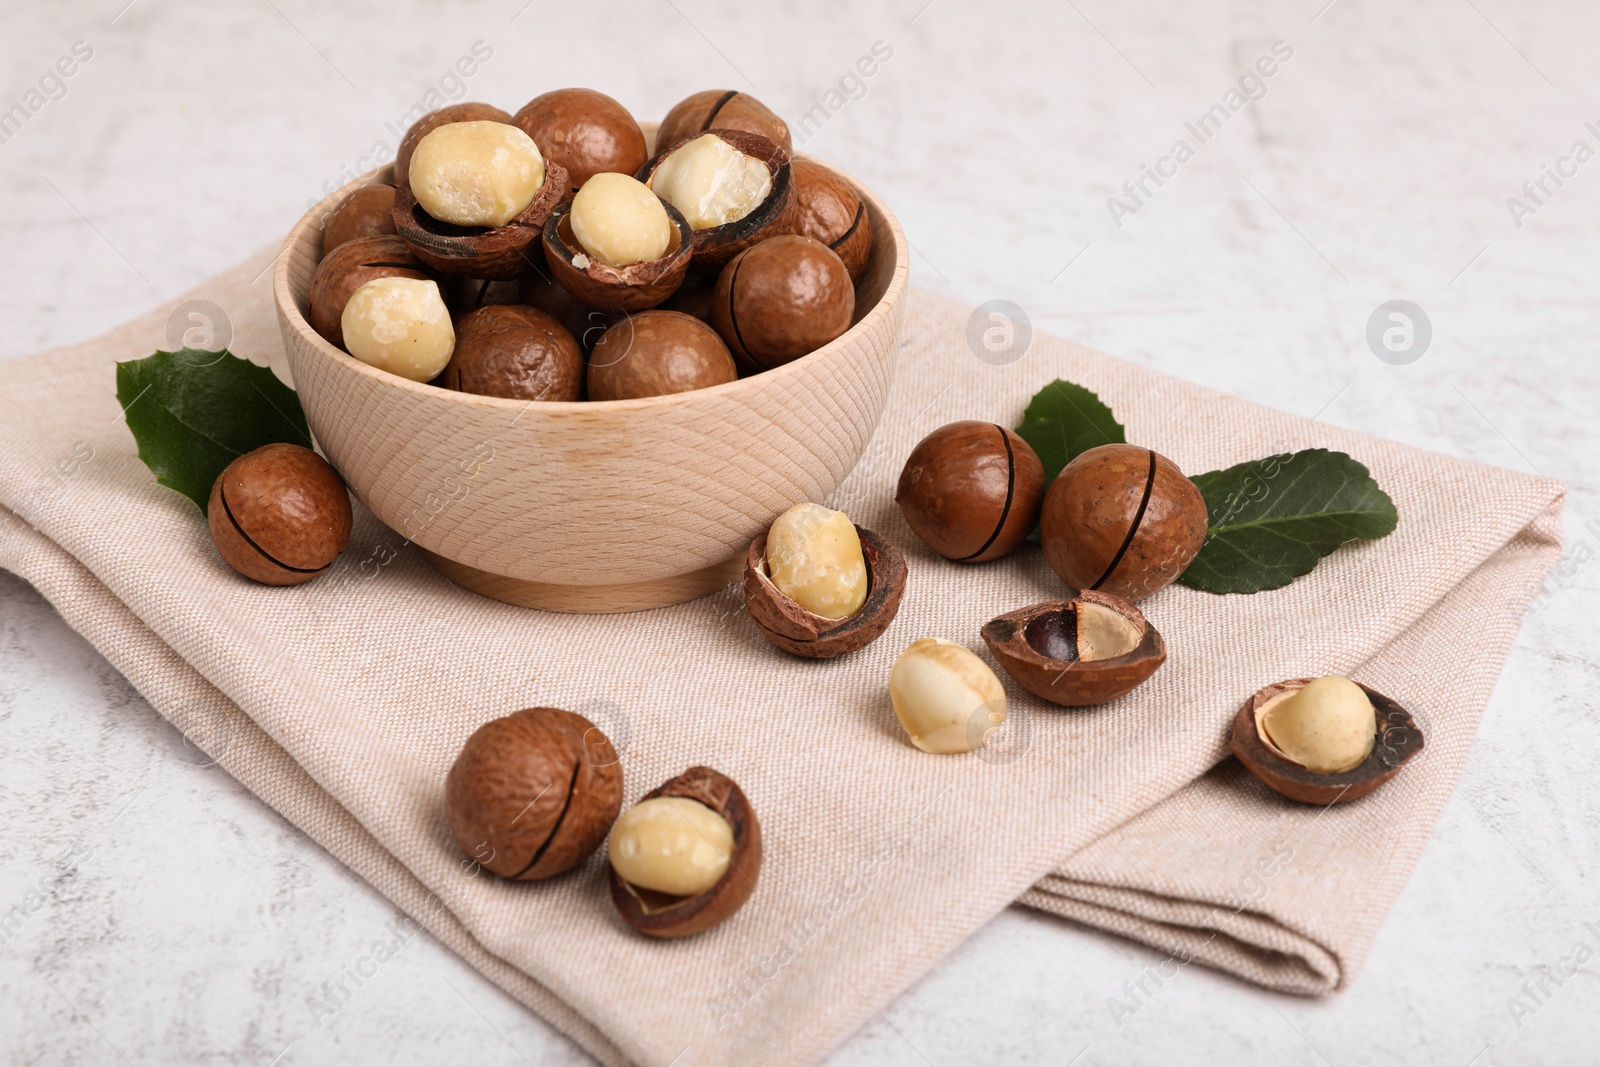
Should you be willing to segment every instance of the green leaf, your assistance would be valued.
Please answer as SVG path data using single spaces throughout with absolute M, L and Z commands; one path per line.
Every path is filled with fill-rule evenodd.
M 1037 453 L 1043 464 L 1047 486 L 1071 459 L 1083 452 L 1100 445 L 1125 442 L 1124 429 L 1115 419 L 1110 409 L 1091 390 L 1058 378 L 1035 395 L 1016 431 Z
M 230 461 L 267 443 L 285 442 L 312 447 L 307 423 L 295 392 L 280 382 L 270 369 L 257 366 L 226 351 L 212 352 L 186 348 L 176 352 L 158 351 L 146 359 L 117 363 L 117 397 L 136 442 L 140 459 L 155 473 L 158 482 L 191 498 L 204 512 L 213 482 Z
M 1209 527 L 1202 549 L 1179 580 L 1192 587 L 1214 593 L 1251 593 L 1281 587 L 1311 570 L 1321 558 L 1349 540 L 1382 537 L 1394 530 L 1399 520 L 1392 499 L 1376 484 L 1365 466 L 1341 452 L 1313 449 L 1248 462 L 1192 478 L 1207 503 Z

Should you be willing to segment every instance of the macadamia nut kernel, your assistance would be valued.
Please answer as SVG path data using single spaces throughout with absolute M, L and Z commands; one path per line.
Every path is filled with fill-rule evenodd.
M 366 283 L 351 296 L 341 316 L 341 327 L 347 352 L 367 364 L 417 382 L 426 382 L 437 376 L 449 362 L 454 349 L 455 337 L 450 315 L 435 281 L 385 276 Z
M 1084 661 L 1104 660 L 1127 654 L 1137 648 L 1143 639 L 1143 632 L 1134 620 L 1104 605 L 1080 600 L 1076 608 L 1076 639 L 1078 658 Z
M 545 162 L 535 142 L 518 127 L 494 121 L 470 121 L 443 125 L 426 134 L 418 143 L 409 160 L 408 181 L 416 200 L 433 219 L 461 226 L 503 226 L 529 206 L 545 180 Z
M 898 719 L 916 747 L 930 753 L 963 753 L 981 748 L 990 734 L 999 729 L 1006 717 L 1006 698 L 1002 685 L 991 669 L 975 654 L 962 645 L 933 637 L 915 640 L 896 661 L 890 675 L 890 697 Z
M 808 501 L 794 506 L 776 519 L 770 529 L 766 546 L 767 574 L 781 592 L 815 615 L 834 620 L 851 617 L 861 608 L 868 594 L 868 575 L 859 537 L 853 524 L 845 514 Z
M 766 200 L 772 189 L 772 176 L 766 163 L 743 153 L 713 133 L 707 133 L 683 145 L 661 161 L 651 176 L 650 187 L 685 216 L 692 228 L 699 230 L 727 224 L 743 218 Z
M 586 252 L 603 263 L 615 267 L 659 259 L 667 252 L 673 233 L 673 226 L 660 199 L 646 186 L 629 175 L 617 173 L 601 173 L 593 176 L 577 191 L 571 210 L 572 233 Z
M 1372 702 L 1357 684 L 1340 676 L 1326 676 L 1273 697 L 1256 710 L 1256 722 L 1261 738 L 1285 757 L 1315 772 L 1329 774 L 1346 772 L 1358 766 L 1370 755 L 1376 740 L 1376 715 Z
M 732 827 L 721 815 L 696 800 L 683 797 L 658 797 L 641 802 L 623 813 L 612 829 L 608 852 L 611 865 L 622 879 L 633 886 L 675 896 L 696 896 L 712 888 L 726 873 L 734 844 Z

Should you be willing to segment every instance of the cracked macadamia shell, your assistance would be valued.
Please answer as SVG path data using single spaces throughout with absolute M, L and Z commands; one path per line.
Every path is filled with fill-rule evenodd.
M 1119 597 L 1086 590 L 1071 599 L 1035 604 L 1000 616 L 983 626 L 981 633 L 998 663 L 1013 679 L 1040 698 L 1065 707 L 1091 706 L 1114 700 L 1142 684 L 1166 661 L 1164 640 L 1135 605 Z
M 485 723 L 468 738 L 445 780 L 446 818 L 460 850 L 487 870 L 510 880 L 545 879 L 575 867 L 601 844 L 621 809 L 623 773 L 616 753 L 608 738 L 586 718 L 564 710 L 544 707 L 523 710 Z
M 636 808 L 660 798 L 688 800 L 707 809 L 730 830 L 732 842 L 723 872 L 708 889 L 687 894 L 662 891 L 628 883 L 615 863 L 609 863 L 607 875 L 610 896 L 621 918 L 638 932 L 657 938 L 676 938 L 700 933 L 731 918 L 755 892 L 763 861 L 762 831 L 752 805 L 738 785 L 729 777 L 709 767 L 695 766 L 642 797 Z M 720 845 L 723 840 L 719 828 L 708 826 L 708 834 Z M 620 870 L 630 870 L 630 863 L 625 859 Z
M 843 619 L 832 619 L 816 614 L 779 589 L 768 573 L 768 533 L 763 533 L 753 540 L 746 554 L 744 590 L 746 607 L 759 632 L 778 649 L 806 658 L 831 659 L 865 647 L 882 635 L 895 618 L 905 590 L 908 575 L 904 557 L 893 543 L 869 529 L 854 526 L 867 576 L 866 598 L 859 608 Z
M 1026 540 L 1037 523 L 1045 491 L 1043 466 L 1035 452 L 1020 436 L 998 425 L 977 421 L 957 421 L 933 431 L 914 448 L 901 471 L 895 499 L 907 522 L 922 541 L 939 554 L 958 562 L 985 562 L 1008 554 Z
M 267 444 L 232 461 L 215 480 L 208 500 L 207 521 L 215 545 L 226 562 L 238 573 L 261 583 L 280 586 L 300 584 L 322 573 L 347 546 L 353 524 L 348 492 L 338 472 L 312 450 L 286 443 Z
M 1207 530 L 1207 506 L 1198 489 L 1171 461 L 1149 449 L 1125 444 L 1107 444 L 1083 452 L 1066 465 L 1047 491 L 1039 521 L 1044 558 L 1069 588 L 1098 590 L 1131 600 L 1143 599 L 1175 581 L 1199 552 Z
M 1355 801 L 1372 793 L 1424 749 L 1424 736 L 1409 712 L 1393 699 L 1363 684 L 1335 677 L 1320 679 L 1300 678 L 1265 686 L 1245 701 L 1234 717 L 1230 737 L 1230 750 L 1256 778 L 1286 798 L 1305 804 L 1326 805 Z M 1343 770 L 1320 772 L 1286 755 L 1265 733 L 1263 720 L 1281 712 L 1289 700 L 1320 682 L 1326 683 L 1311 699 L 1310 716 L 1304 708 L 1292 717 L 1310 720 L 1295 723 L 1280 738 L 1302 758 L 1308 755 L 1307 749 L 1323 749 L 1324 727 L 1333 727 L 1327 736 L 1339 739 L 1326 749 L 1342 749 L 1338 756 L 1325 760 L 1312 757 L 1312 762 L 1325 766 L 1345 766 L 1359 748 L 1368 748 L 1364 758 Z M 1366 701 L 1368 711 L 1349 689 L 1352 685 Z M 1318 712 L 1331 708 L 1333 714 L 1325 721 Z M 1334 700 L 1325 701 L 1331 689 Z

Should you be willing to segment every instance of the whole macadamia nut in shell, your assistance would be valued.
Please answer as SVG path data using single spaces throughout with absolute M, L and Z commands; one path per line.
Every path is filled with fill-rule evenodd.
M 323 256 L 346 243 L 359 238 L 391 235 L 396 233 L 393 217 L 395 187 L 385 184 L 374 184 L 358 188 L 348 196 L 328 215 L 323 228 Z
M 212 538 L 223 559 L 238 573 L 261 583 L 278 586 L 300 584 L 322 573 L 347 546 L 353 523 L 348 492 L 338 472 L 312 450 L 288 443 L 267 444 L 232 461 L 214 483 L 208 500 L 207 519 Z
M 521 108 L 511 120 L 533 139 L 547 158 L 555 161 L 567 169 L 571 188 L 576 190 L 597 173 L 614 172 L 633 175 L 648 159 L 645 137 L 636 120 L 618 101 L 602 93 L 585 88 L 567 88 L 544 93 Z
M 1047 492 L 1040 521 L 1043 552 L 1050 567 L 1073 590 L 1096 589 L 1131 601 L 1145 598 L 1175 581 L 1199 552 L 1207 531 L 1207 506 L 1200 492 L 1173 462 L 1148 449 L 1126 444 L 1107 444 L 1083 452 L 1065 466 Z
M 735 90 L 706 90 L 695 93 L 676 104 L 667 114 L 658 128 L 657 144 L 665 145 L 691 135 L 713 129 L 731 129 L 757 134 L 779 145 L 788 153 L 793 149 L 790 132 L 785 122 L 756 98 Z
M 457 325 L 455 350 L 438 383 L 445 387 L 474 394 L 515 399 L 555 401 L 577 401 L 583 399 L 584 358 L 574 336 L 553 316 L 527 305 L 486 305 L 462 317 Z
M 791 163 L 797 207 L 794 229 L 796 233 L 813 238 L 825 244 L 839 255 L 854 282 L 859 283 L 866 271 L 872 244 L 872 227 L 865 203 L 853 186 L 839 174 L 814 161 L 796 159 Z
M 605 331 L 590 353 L 587 378 L 590 400 L 620 400 L 684 392 L 734 381 L 738 375 L 732 356 L 712 327 L 691 316 L 671 311 L 651 310 L 627 316 Z
M 514 880 L 544 879 L 574 868 L 601 844 L 621 808 L 623 781 L 617 754 L 609 739 L 586 718 L 561 709 L 542 707 L 523 710 L 484 724 L 469 737 L 445 779 L 446 818 L 461 851 L 492 873 Z
M 908 458 L 898 482 L 896 501 L 912 530 L 933 550 L 957 562 L 984 562 L 1009 554 L 1029 536 L 1038 520 L 1045 489 L 1043 466 L 1033 449 L 1020 436 L 997 425 L 978 421 L 960 421 L 937 429 L 919 443 Z
M 854 316 L 855 292 L 847 270 L 836 253 L 811 237 L 785 235 L 767 239 L 745 250 L 728 262 L 719 275 L 712 305 L 713 323 L 735 355 L 756 370 L 769 369 L 793 361 L 838 338 L 849 329 Z

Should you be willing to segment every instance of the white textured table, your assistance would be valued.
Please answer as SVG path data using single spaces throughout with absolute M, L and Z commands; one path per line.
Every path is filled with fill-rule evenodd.
M 3 357 L 92 336 L 278 239 L 322 187 L 395 143 L 393 124 L 481 40 L 492 54 L 466 82 L 466 95 L 513 107 L 547 87 L 593 83 L 650 119 L 687 92 L 715 84 L 752 90 L 795 123 L 810 110 L 808 149 L 859 175 L 894 204 L 916 249 L 915 280 L 971 300 L 1014 299 L 1039 327 L 1265 403 L 1439 450 L 1559 477 L 1569 483 L 1569 557 L 1512 652 L 1458 795 L 1352 990 L 1317 1002 L 1269 995 L 1200 968 L 1185 969 L 1118 1026 L 1107 1004 L 1160 957 L 1133 945 L 1013 908 L 998 918 L 838 1051 L 835 1064 L 1270 1062 L 1316 1064 L 1592 1062 L 1600 1047 L 1600 807 L 1594 592 L 1600 585 L 1600 425 L 1596 332 L 1600 163 L 1571 155 L 1576 140 L 1600 151 L 1600 102 L 1592 53 L 1600 18 L 1593 4 L 1494 0 L 1247 0 L 1121 4 L 1089 0 L 1026 11 L 953 0 L 824 4 L 805 12 L 691 0 L 619 5 L 328 0 L 12 2 L 0 18 L 0 182 L 4 235 Z M 22 582 L 3 576 L 0 595 L 0 916 L 21 904 L 26 921 L 0 934 L 0 1060 L 9 1063 L 583 1063 L 586 1056 L 422 934 L 326 1019 L 307 1001 L 390 933 L 394 908 L 193 751 Z M 1433 344 L 1415 363 L 1391 366 L 1368 351 L 1365 324 L 1381 302 L 1416 301 L 1432 320 Z M 1292 52 L 1205 141 L 1187 129 L 1280 39 Z M 893 55 L 860 81 L 846 75 L 878 42 Z M 81 41 L 71 78 L 39 80 Z M 1580 941 L 1597 957 L 1559 978 Z M 1193 158 L 1166 158 L 1181 136 Z

